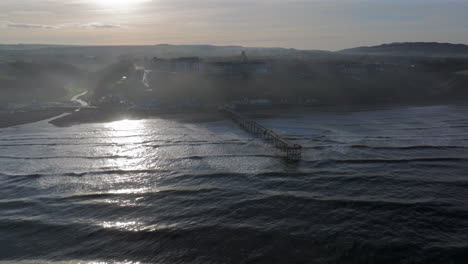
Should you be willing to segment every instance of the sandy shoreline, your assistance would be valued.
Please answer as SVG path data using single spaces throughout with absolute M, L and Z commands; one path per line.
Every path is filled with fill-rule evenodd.
M 223 115 L 215 111 L 182 112 L 174 113 L 163 113 L 156 111 L 128 110 L 104 109 L 98 109 L 86 108 L 66 116 L 52 120 L 49 123 L 59 127 L 67 127 L 75 125 L 90 123 L 103 123 L 124 120 L 131 120 L 152 119 L 156 118 L 163 119 L 169 119 L 181 122 L 193 123 L 200 122 L 210 122 L 222 120 L 224 119 Z
M 165 119 L 169 119 L 181 122 L 191 123 L 219 121 L 224 119 L 223 115 L 214 110 L 210 111 L 185 112 L 169 113 L 163 113 L 156 111 L 121 110 L 111 109 L 84 108 L 77 112 L 72 112 L 68 110 L 58 108 L 56 109 L 39 110 L 19 112 L 14 112 L 0 111 L 0 128 L 4 128 L 27 124 L 49 119 L 49 118 L 58 117 L 49 122 L 49 123 L 58 127 L 67 127 L 75 125 L 91 123 L 104 123 L 128 119 L 131 120 L 152 119 L 156 118 Z M 65 113 L 70 113 L 68 116 L 57 117 Z
M 68 112 L 63 109 L 49 109 L 29 111 L 22 112 L 18 112 L 0 111 L 0 128 L 10 127 L 32 123 L 58 116 L 66 112 Z
M 130 120 L 153 119 L 169 119 L 180 122 L 190 123 L 219 121 L 225 119 L 224 115 L 214 109 L 208 110 L 198 110 L 179 112 L 164 112 L 153 110 L 106 109 L 102 108 L 83 108 L 79 111 L 72 111 L 71 109 L 56 108 L 52 109 L 37 110 L 24 112 L 14 112 L 0 111 L 0 128 L 4 128 L 36 122 L 58 116 L 64 113 L 71 113 L 71 114 L 54 119 L 48 123 L 61 127 L 67 127 L 75 125 L 91 123 L 104 123 L 128 119 Z M 261 119 L 278 118 L 296 116 L 300 116 L 306 113 L 321 112 L 347 112 L 371 110 L 399 107 L 415 107 L 439 105 L 468 105 L 465 100 L 456 100 L 449 102 L 435 102 L 413 103 L 388 104 L 376 105 L 328 105 L 302 106 L 292 107 L 248 109 L 241 111 L 246 115 L 254 119 Z

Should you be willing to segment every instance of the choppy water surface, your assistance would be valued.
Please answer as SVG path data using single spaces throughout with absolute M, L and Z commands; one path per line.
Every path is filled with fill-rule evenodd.
M 275 150 L 241 130 L 229 121 L 197 124 L 186 124 L 164 119 L 118 122 L 57 128 L 43 122 L 0 130 L 0 260 L 24 263 L 52 262 L 83 263 L 468 263 L 468 107 L 454 106 L 432 106 L 346 112 L 313 112 L 259 121 L 264 125 L 305 147 L 302 162 L 290 165 L 276 155 Z

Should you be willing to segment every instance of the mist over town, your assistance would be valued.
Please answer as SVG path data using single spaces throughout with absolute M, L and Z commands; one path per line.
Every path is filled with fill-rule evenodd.
M 267 0 L 20 0 L 0 2 L 0 264 L 33 264 L 278 263 L 468 263 L 467 175 L 468 167 L 468 2 L 463 0 L 363 0 Z

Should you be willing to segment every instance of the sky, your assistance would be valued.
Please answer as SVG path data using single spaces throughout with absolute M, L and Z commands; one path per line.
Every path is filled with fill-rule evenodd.
M 314 50 L 337 50 L 359 46 L 365 46 L 396 42 L 432 41 L 468 44 L 468 0 L 0 0 L 0 43 L 93 45 L 125 45 L 188 44 L 238 45 L 260 47 L 281 47 Z

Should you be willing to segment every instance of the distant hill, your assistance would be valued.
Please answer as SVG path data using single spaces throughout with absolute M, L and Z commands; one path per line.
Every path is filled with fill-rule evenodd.
M 248 56 L 270 57 L 271 56 L 295 56 L 300 57 L 304 56 L 333 54 L 332 52 L 324 51 L 318 51 L 310 50 L 306 51 L 286 48 L 274 48 L 254 47 L 232 46 L 196 45 L 177 45 L 165 44 L 132 46 L 74 46 L 52 45 L 27 45 L 23 44 L 13 45 L 0 45 L 0 51 L 5 54 L 36 55 L 61 55 L 72 56 L 77 55 L 103 57 L 115 57 L 129 55 L 158 57 L 165 58 L 170 58 L 188 56 L 211 57 L 215 57 L 236 56 L 240 55 L 241 51 L 246 51 Z
M 2 50 L 9 51 L 7 50 L 13 51 L 28 50 L 32 50 L 45 48 L 52 47 L 67 47 L 64 45 L 57 45 L 37 44 L 0 44 L 0 51 Z
M 468 45 L 460 44 L 441 43 L 433 42 L 409 42 L 405 43 L 397 43 L 385 44 L 376 46 L 362 47 L 347 49 L 339 51 L 340 53 L 351 54 L 385 55 L 390 56 L 418 56 L 441 57 L 468 57 Z

